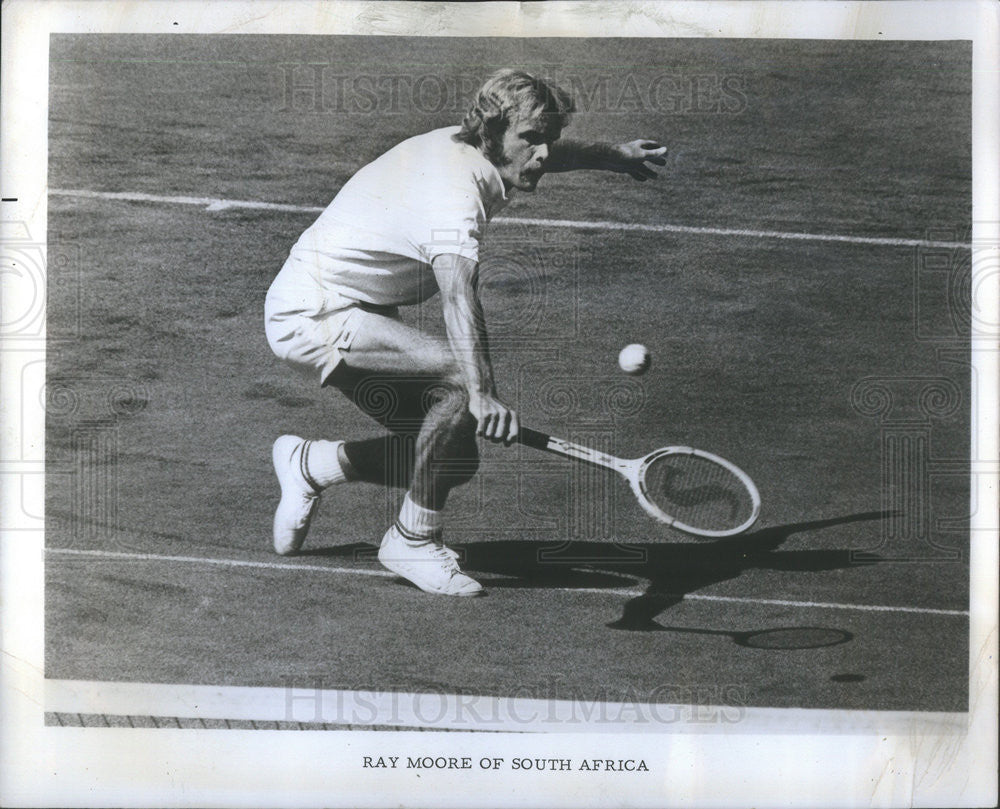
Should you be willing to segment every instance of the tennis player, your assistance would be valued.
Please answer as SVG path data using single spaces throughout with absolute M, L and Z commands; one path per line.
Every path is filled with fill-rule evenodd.
M 398 519 L 384 534 L 377 558 L 388 569 L 429 593 L 469 597 L 481 593 L 483 586 L 460 570 L 456 552 L 444 545 L 442 512 L 451 489 L 471 479 L 478 467 L 477 437 L 509 444 L 519 435 L 518 415 L 498 396 L 478 288 L 478 254 L 488 221 L 507 204 L 514 191 L 532 192 L 545 172 L 601 168 L 643 180 L 656 176 L 649 164 L 665 165 L 665 148 L 643 139 L 619 145 L 574 143 L 558 140 L 574 109 L 571 97 L 560 87 L 518 70 L 502 70 L 484 82 L 461 126 L 439 129 L 405 140 L 354 174 L 315 222 L 299 238 L 265 298 L 266 335 L 274 354 L 322 386 L 335 388 L 389 431 L 387 435 L 361 440 L 308 440 L 287 434 L 274 441 L 272 459 L 282 494 L 272 524 L 274 549 L 282 555 L 300 550 L 324 490 L 356 480 L 408 488 Z M 400 321 L 398 307 L 417 304 L 440 293 L 448 339 L 434 337 Z

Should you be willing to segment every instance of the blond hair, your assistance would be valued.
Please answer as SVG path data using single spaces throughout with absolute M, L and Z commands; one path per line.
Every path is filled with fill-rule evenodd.
M 481 149 L 490 161 L 498 165 L 502 157 L 502 141 L 506 129 L 517 116 L 529 117 L 537 113 L 547 116 L 549 125 L 564 128 L 575 108 L 572 97 L 559 86 L 521 70 L 503 69 L 490 76 L 478 91 L 457 135 L 459 140 Z

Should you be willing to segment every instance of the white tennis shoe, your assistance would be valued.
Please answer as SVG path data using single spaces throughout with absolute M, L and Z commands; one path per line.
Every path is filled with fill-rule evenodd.
M 436 594 L 456 596 L 476 596 L 483 592 L 482 585 L 462 572 L 457 563 L 457 553 L 432 539 L 421 541 L 407 540 L 394 525 L 386 533 L 382 541 L 378 555 L 379 562 L 389 570 L 410 581 L 423 591 Z
M 321 490 L 307 481 L 304 470 L 304 452 L 308 442 L 295 435 L 283 435 L 275 441 L 272 450 L 272 460 L 281 490 L 281 498 L 274 515 L 273 532 L 274 550 L 281 555 L 293 554 L 301 548 L 308 532 L 311 520 L 319 505 Z

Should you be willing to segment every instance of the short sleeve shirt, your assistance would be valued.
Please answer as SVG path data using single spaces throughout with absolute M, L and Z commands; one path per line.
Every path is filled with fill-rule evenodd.
M 269 294 L 292 303 L 299 301 L 315 314 L 356 302 L 393 306 L 419 303 L 439 291 L 429 264 L 440 254 L 458 254 L 476 262 L 487 223 L 508 201 L 499 172 L 478 149 L 455 139 L 458 126 L 435 130 L 403 141 L 363 168 L 348 181 L 316 221 L 300 236 Z

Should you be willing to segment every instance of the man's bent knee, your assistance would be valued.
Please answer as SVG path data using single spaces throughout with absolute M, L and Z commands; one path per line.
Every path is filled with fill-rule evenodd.
M 425 391 L 426 407 L 428 413 L 433 407 L 443 414 L 447 415 L 456 428 L 465 427 L 466 415 L 471 419 L 470 406 L 470 395 L 457 374 L 444 377 Z M 476 424 L 473 418 L 473 431 Z
M 463 449 L 477 450 L 476 439 L 477 421 L 470 411 L 470 396 L 463 384 L 449 381 L 435 386 L 427 393 L 434 398 L 429 402 L 428 413 L 434 425 L 448 433 L 452 443 L 464 445 Z

